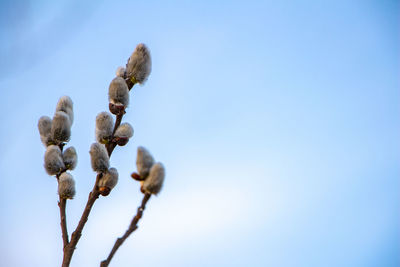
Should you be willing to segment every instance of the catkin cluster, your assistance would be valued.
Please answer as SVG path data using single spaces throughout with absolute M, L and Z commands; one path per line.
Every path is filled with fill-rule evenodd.
M 77 154 L 75 149 L 73 146 L 69 147 L 63 151 L 63 148 L 70 139 L 71 133 L 71 128 L 74 117 L 73 110 L 73 103 L 70 97 L 64 96 L 59 99 L 56 108 L 55 113 L 52 119 L 47 116 L 42 116 L 38 122 L 38 128 L 41 140 L 46 148 L 44 159 L 44 168 L 49 175 L 54 176 L 58 179 L 58 192 L 61 198 L 68 199 L 72 199 L 75 194 L 75 183 L 71 174 L 66 171 L 75 169 L 77 162 Z
M 141 187 L 141 191 L 144 193 L 157 195 L 161 191 L 163 184 L 165 176 L 165 169 L 162 163 L 159 162 L 155 163 L 154 158 L 146 148 L 140 146 L 137 150 L 137 158 L 136 162 L 137 168 L 138 173 L 134 173 L 130 176 L 136 180 L 140 181 Z
M 114 115 L 124 114 L 125 110 L 129 103 L 129 91 L 131 87 L 137 83 L 140 84 L 144 84 L 148 78 L 151 72 L 152 65 L 151 58 L 149 50 L 145 44 L 142 43 L 137 45 L 134 51 L 128 60 L 126 67 L 118 67 L 116 71 L 116 77 L 112 81 L 109 87 L 109 106 L 111 113 L 116 114 Z
M 101 177 L 97 185 L 99 188 L 99 192 L 104 196 L 108 195 L 118 182 L 118 171 L 114 168 L 110 168 L 109 156 L 107 151 L 104 145 L 96 142 L 92 144 L 89 152 L 91 159 L 91 165 L 93 170 L 98 173 Z
M 101 112 L 96 116 L 95 135 L 97 142 L 92 144 L 89 153 L 90 153 L 92 169 L 100 175 L 101 175 L 97 185 L 100 193 L 104 196 L 108 195 L 118 182 L 118 171 L 114 168 L 110 168 L 108 149 L 114 145 L 125 146 L 134 133 L 133 127 L 128 123 L 117 124 L 117 129 L 113 117 L 109 112 Z M 109 109 L 111 113 L 121 118 L 129 104 L 129 93 L 130 89 L 127 83 L 128 80 L 132 86 L 136 83 L 144 83 L 151 71 L 151 62 L 150 53 L 144 44 L 139 44 L 128 61 L 126 68 L 118 67 L 115 78 L 110 82 L 108 93 L 109 105 Z
M 110 167 L 110 157 L 115 147 L 126 145 L 133 136 L 134 132 L 133 128 L 128 122 L 121 123 L 130 102 L 129 92 L 135 84 L 144 84 L 147 80 L 152 68 L 150 52 L 144 44 L 138 44 L 131 55 L 125 67 L 118 67 L 115 78 L 111 81 L 108 89 L 109 111 L 100 112 L 95 119 L 95 141 L 91 146 L 89 151 L 92 169 L 97 173 L 95 184 L 89 195 L 88 201 L 79 223 L 69 239 L 66 218 L 66 207 L 67 199 L 72 199 L 75 195 L 75 180 L 69 171 L 74 170 L 77 164 L 77 154 L 75 148 L 71 146 L 64 149 L 65 145 L 69 142 L 71 135 L 71 128 L 74 118 L 73 103 L 70 97 L 64 96 L 59 99 L 53 118 L 44 115 L 39 119 L 38 126 L 40 138 L 46 149 L 44 157 L 44 168 L 48 174 L 57 178 L 61 221 L 61 225 L 64 247 L 63 266 L 69 266 L 73 254 L 93 205 L 99 195 L 108 196 L 118 182 L 118 172 L 116 168 Z M 138 147 L 136 164 L 138 173 L 133 173 L 131 177 L 140 182 L 143 199 L 138 211 L 125 235 L 117 240 L 108 258 L 102 262 L 100 266 L 107 266 L 119 245 L 137 228 L 137 224 L 142 215 L 147 202 L 152 195 L 156 195 L 161 191 L 165 177 L 165 170 L 163 165 L 155 160 L 148 150 L 143 147 Z

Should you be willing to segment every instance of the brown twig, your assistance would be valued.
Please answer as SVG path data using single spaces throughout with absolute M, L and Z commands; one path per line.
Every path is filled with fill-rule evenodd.
M 130 235 L 131 233 L 135 231 L 138 227 L 137 225 L 142 216 L 145 209 L 146 204 L 152 195 L 150 194 L 145 193 L 141 205 L 137 210 L 137 213 L 134 218 L 133 218 L 129 227 L 123 236 L 117 239 L 109 255 L 106 260 L 104 260 L 100 263 L 100 267 L 107 267 L 118 249 L 123 243 Z
M 114 135 L 117 129 L 120 125 L 122 120 L 123 114 L 120 114 L 116 116 L 116 119 L 115 124 L 111 138 L 112 141 L 114 139 Z M 116 142 L 112 142 L 106 145 L 107 152 L 110 157 L 112 153 L 117 144 Z
M 67 199 L 63 199 L 60 195 L 58 204 L 60 211 L 60 224 L 62 233 L 63 245 L 63 250 L 67 246 L 69 242 L 69 238 L 67 229 L 66 214 L 66 207 Z M 66 171 L 66 169 L 65 169 L 60 172 L 60 173 L 56 175 L 57 181 L 58 182 L 59 182 L 59 178 L 62 173 Z M 62 143 L 58 145 L 60 148 L 61 152 L 62 152 L 65 145 L 65 143 Z
M 71 236 L 71 240 L 68 245 L 64 248 L 64 255 L 63 260 L 62 267 L 68 267 L 70 264 L 71 259 L 77 244 L 81 236 L 83 228 L 84 228 L 93 205 L 99 196 L 99 194 L 97 184 L 102 175 L 103 174 L 98 174 L 96 178 L 96 182 L 93 189 L 89 194 L 88 200 L 83 213 L 76 229 L 72 234 Z
M 60 223 L 62 232 L 63 244 L 63 248 L 64 248 L 68 245 L 69 241 L 68 233 L 67 229 L 66 216 L 66 202 L 67 200 L 60 197 L 58 204 L 60 211 Z
M 98 174 L 96 178 L 95 184 L 92 190 L 89 194 L 88 200 L 85 207 L 80 220 L 74 232 L 72 233 L 70 242 L 65 246 L 63 251 L 64 253 L 63 258 L 62 267 L 69 267 L 74 251 L 79 240 L 82 234 L 82 231 L 88 219 L 88 217 L 95 202 L 98 198 L 100 194 L 98 186 L 98 181 L 102 178 L 102 174 Z M 120 124 L 122 120 L 123 114 L 119 114 L 121 115 L 117 115 L 116 120 L 113 131 L 112 140 L 116 130 Z M 107 150 L 110 157 L 111 155 L 116 145 L 117 144 L 113 142 L 105 146 Z

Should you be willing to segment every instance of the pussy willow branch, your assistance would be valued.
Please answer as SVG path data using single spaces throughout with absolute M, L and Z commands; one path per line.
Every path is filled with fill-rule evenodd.
M 103 174 L 98 174 L 93 188 L 89 195 L 85 208 L 83 212 L 80 220 L 75 230 L 71 236 L 71 240 L 65 248 L 64 246 L 63 254 L 64 252 L 62 267 L 69 267 L 74 251 L 79 240 L 82 234 L 82 231 L 88 219 L 88 217 L 95 202 L 98 198 L 100 194 L 99 189 L 97 185 Z M 123 115 L 117 115 L 117 116 L 113 131 L 112 140 L 115 132 L 121 122 Z M 108 152 L 109 157 L 110 157 L 116 145 L 115 143 L 111 143 L 106 147 Z
M 137 208 L 137 213 L 134 218 L 133 218 L 129 227 L 123 236 L 117 239 L 109 255 L 106 260 L 104 260 L 100 263 L 100 267 L 107 267 L 118 249 L 123 243 L 130 235 L 131 233 L 135 231 L 138 227 L 137 225 L 143 214 L 144 209 L 145 211 L 146 204 L 152 195 L 150 194 L 145 193 L 143 198 L 142 201 L 141 205 Z

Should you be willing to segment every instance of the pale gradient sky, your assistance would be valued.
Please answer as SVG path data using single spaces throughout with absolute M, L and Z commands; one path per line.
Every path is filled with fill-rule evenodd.
M 138 42 L 145 42 L 152 52 L 153 70 L 145 86 L 135 86 L 131 95 L 131 104 L 123 120 L 133 125 L 136 133 L 127 146 L 117 148 L 111 159 L 111 165 L 119 170 L 120 182 L 109 196 L 96 202 L 72 261 L 72 266 L 96 266 L 109 252 L 116 238 L 125 231 L 141 199 L 138 185 L 128 177 L 135 170 L 136 148 L 140 145 L 146 146 L 166 167 L 167 173 L 163 191 L 149 202 L 140 226 L 115 255 L 111 266 L 234 266 L 367 267 L 400 266 L 400 27 L 399 1 L 198 1 L 139 1 L 21 1 L 0 1 L 0 119 L 3 124 L 0 136 L 1 155 L 0 202 L 0 246 L 1 266 L 60 266 L 62 245 L 57 202 L 57 185 L 55 179 L 46 174 L 43 167 L 44 148 L 39 139 L 37 121 L 41 115 L 52 116 L 59 96 L 68 95 L 74 100 L 75 116 L 70 144 L 77 149 L 79 162 L 74 174 L 77 187 L 76 199 L 68 202 L 67 217 L 70 232 L 76 226 L 95 178 L 91 169 L 88 150 L 94 139 L 94 119 L 98 113 L 108 109 L 107 90 L 117 67 L 124 64 Z

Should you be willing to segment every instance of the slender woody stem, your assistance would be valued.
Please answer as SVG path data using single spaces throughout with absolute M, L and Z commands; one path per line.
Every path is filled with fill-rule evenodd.
M 88 200 L 85 207 L 80 220 L 74 232 L 72 233 L 70 242 L 64 247 L 63 254 L 64 252 L 63 258 L 62 267 L 69 267 L 74 251 L 79 240 L 82 234 L 82 231 L 88 219 L 88 217 L 95 202 L 98 198 L 100 194 L 98 186 L 97 186 L 99 181 L 102 177 L 102 174 L 97 174 L 96 181 L 92 190 L 89 194 Z M 113 131 L 113 135 L 120 124 L 122 120 L 123 114 L 121 115 L 117 115 L 116 120 Z M 105 146 L 108 152 L 109 157 L 110 157 L 116 145 L 115 143 L 111 143 Z
M 60 197 L 58 204 L 60 211 L 60 223 L 62 232 L 63 244 L 63 248 L 64 248 L 68 245 L 69 241 L 68 233 L 67 229 L 66 216 L 66 202 L 67 200 Z
M 69 238 L 67 229 L 66 214 L 66 207 L 67 199 L 63 199 L 60 195 L 58 204 L 60 211 L 60 224 L 62 233 L 63 245 L 63 250 L 67 246 L 69 242 Z M 67 170 L 62 170 L 57 176 L 56 174 L 57 182 L 59 182 L 59 178 L 61 174 L 62 173 L 66 171 Z M 65 145 L 65 143 L 58 144 L 61 151 L 62 152 Z
M 68 245 L 64 248 L 64 255 L 63 260 L 62 267 L 68 267 L 70 264 L 71 259 L 77 244 L 82 234 L 82 231 L 88 219 L 91 210 L 94 203 L 97 199 L 99 196 L 98 187 L 97 189 L 97 184 L 102 175 L 98 174 L 96 178 L 96 182 L 93 189 L 89 194 L 88 200 L 83 213 L 77 227 L 71 236 L 71 240 Z
M 150 194 L 145 193 L 141 205 L 137 210 L 137 213 L 134 218 L 133 218 L 129 227 L 123 236 L 117 239 L 108 257 L 100 263 L 100 267 L 107 267 L 118 249 L 123 243 L 130 235 L 131 233 L 135 231 L 138 227 L 137 225 L 143 214 L 144 209 L 145 211 L 146 204 L 152 195 Z
M 114 135 L 117 129 L 120 125 L 122 120 L 123 115 L 121 114 L 122 115 L 117 115 L 116 118 L 115 124 L 111 138 L 112 141 L 114 139 Z M 117 144 L 114 142 L 112 142 L 106 145 L 107 152 L 110 157 L 112 153 Z

